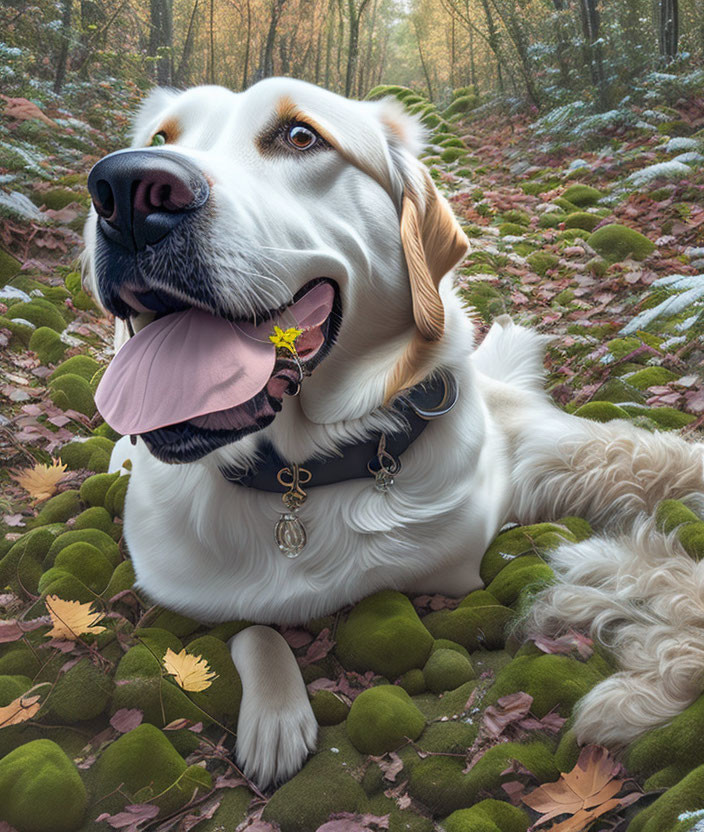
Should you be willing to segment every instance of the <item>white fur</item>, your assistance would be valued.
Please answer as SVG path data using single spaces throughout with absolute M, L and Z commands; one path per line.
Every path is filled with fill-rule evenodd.
M 694 603 L 690 617 L 674 615 L 683 605 L 676 583 L 689 600 L 701 602 L 700 573 L 671 540 L 644 532 L 640 515 L 666 496 L 686 498 L 695 506 L 704 502 L 703 449 L 672 435 L 650 434 L 621 421 L 602 425 L 567 415 L 554 406 L 542 390 L 544 337 L 500 318 L 473 354 L 473 328 L 446 276 L 441 286 L 446 335 L 433 349 L 433 363 L 453 372 L 459 384 L 459 401 L 448 415 L 432 423 L 403 456 L 403 470 L 387 495 L 376 491 L 370 478 L 311 489 L 301 514 L 310 542 L 295 561 L 280 555 L 272 532 L 283 507 L 279 496 L 229 484 L 221 476 L 219 464 L 250 464 L 263 437 L 271 441 L 283 458 L 300 461 L 392 423 L 381 407 L 388 379 L 414 334 L 408 278 L 398 227 L 404 182 L 420 190 L 420 168 L 413 156 L 421 136 L 417 126 L 389 103 L 351 102 L 292 79 L 269 79 L 239 95 L 211 86 L 148 100 L 134 131 L 135 146 L 143 146 L 164 118 L 178 119 L 184 129 L 176 149 L 197 161 L 212 180 L 211 254 L 208 273 L 229 309 L 246 314 L 253 297 L 278 306 L 314 276 L 335 278 L 342 294 L 343 318 L 338 340 L 331 352 L 268 428 L 189 465 L 166 465 L 153 458 L 141 440 L 133 448 L 126 437 L 116 444 L 111 471 L 129 457 L 134 465 L 126 500 L 125 533 L 140 587 L 161 604 L 208 621 L 244 618 L 264 624 L 302 623 L 384 588 L 463 595 L 480 586 L 479 564 L 486 547 L 506 521 L 530 522 L 576 512 L 602 527 L 636 524 L 640 531 L 615 543 L 603 538 L 559 550 L 553 558 L 563 582 L 536 605 L 534 627 L 594 626 L 609 642 L 625 670 L 587 696 L 578 711 L 580 737 L 622 743 L 682 708 L 698 689 L 704 639 Z M 245 686 L 237 752 L 247 771 L 265 785 L 295 772 L 314 742 L 314 721 L 290 653 L 281 640 L 252 627 L 233 639 L 232 654 Z M 252 142 L 285 94 L 335 137 L 340 153 L 318 153 L 297 161 L 261 159 Z M 87 224 L 85 268 L 92 276 L 95 216 Z M 647 608 L 637 614 L 627 605 L 636 595 Z M 689 669 L 689 682 L 677 668 L 680 662 Z

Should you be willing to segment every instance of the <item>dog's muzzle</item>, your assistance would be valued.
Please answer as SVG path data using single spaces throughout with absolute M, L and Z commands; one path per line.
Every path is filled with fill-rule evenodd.
M 188 158 L 171 151 L 139 149 L 118 151 L 107 156 L 97 163 L 90 172 L 87 184 L 95 209 L 99 216 L 98 223 L 105 236 L 132 252 L 141 251 L 163 239 L 189 215 L 201 208 L 209 199 L 210 191 L 206 178 Z

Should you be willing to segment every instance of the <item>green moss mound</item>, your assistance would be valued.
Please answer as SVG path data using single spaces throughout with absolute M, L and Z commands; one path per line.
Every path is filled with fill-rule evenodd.
M 0 314 L 0 329 L 6 329 L 10 331 L 13 339 L 26 346 L 30 343 L 31 337 L 35 330 L 32 326 L 22 323 L 20 319 L 16 320 L 12 320 Z
M 500 236 L 522 236 L 528 233 L 528 229 L 521 225 L 509 222 L 499 224 L 499 232 Z
M 655 422 L 659 429 L 679 429 L 695 421 L 697 417 L 692 414 L 685 413 L 670 407 L 653 407 L 645 411 L 648 418 Z
M 446 119 L 458 114 L 464 114 L 474 109 L 478 106 L 479 102 L 478 96 L 472 94 L 456 97 L 449 107 L 443 111 L 443 117 Z
M 430 613 L 424 617 L 423 622 L 436 639 L 446 639 L 460 644 L 471 653 L 479 648 L 498 649 L 504 645 L 507 626 L 513 620 L 514 614 L 511 610 L 503 606 L 492 594 L 482 591 L 477 591 L 466 597 L 457 609 L 451 611 L 445 610 Z
M 445 816 L 458 810 L 475 806 L 480 795 L 495 793 L 501 795 L 501 784 L 515 778 L 515 774 L 506 771 L 515 759 L 535 775 L 539 782 L 555 781 L 560 775 L 552 756 L 545 744 L 537 741 L 523 744 L 509 742 L 490 748 L 467 774 L 463 774 L 464 760 L 450 757 L 435 756 L 421 760 L 412 769 L 409 781 L 409 794 L 436 815 Z
M 61 569 L 74 575 L 93 590 L 96 594 L 100 594 L 106 587 L 113 573 L 113 566 L 97 547 L 85 542 L 76 542 L 62 549 L 55 558 L 54 567 L 45 573 L 40 581 L 40 592 L 42 588 L 42 584 L 46 585 L 47 577 L 54 569 Z
M 73 373 L 65 373 L 49 381 L 49 395 L 54 404 L 64 410 L 75 410 L 89 417 L 95 414 L 96 408 L 91 389 L 88 382 L 82 377 Z
M 422 669 L 412 669 L 401 676 L 397 683 L 412 697 L 425 692 L 426 688 L 424 675 Z
M 556 710 L 565 717 L 569 716 L 572 708 L 580 698 L 604 677 L 605 668 L 596 655 L 587 662 L 560 655 L 519 655 L 498 673 L 495 682 L 487 693 L 486 704 L 493 704 L 501 697 L 517 691 L 524 691 L 533 697 L 532 712 L 540 719 L 552 710 Z
M 21 319 L 26 320 L 33 324 L 36 328 L 47 327 L 59 333 L 63 331 L 66 326 L 66 322 L 61 314 L 53 304 L 40 298 L 36 298 L 31 301 L 13 304 L 6 313 L 6 317 L 10 319 Z
M 346 722 L 347 733 L 354 746 L 362 753 L 378 755 L 396 749 L 407 738 L 414 740 L 419 737 L 425 726 L 425 719 L 408 695 L 400 686 L 382 685 L 365 691 L 354 700 Z
M 464 809 L 454 812 L 442 823 L 446 832 L 525 832 L 530 824 L 530 820 L 526 812 L 504 801 L 489 799 L 480 802 L 468 809 Z
M 660 502 L 656 508 L 655 517 L 658 528 L 665 533 L 669 533 L 675 530 L 677 527 L 687 523 L 698 522 L 699 520 L 698 516 L 678 500 L 668 499 Z
M 685 525 L 678 532 L 678 538 L 680 543 L 689 555 L 696 560 L 701 560 L 704 556 L 704 522 L 698 522 Z
M 565 228 L 576 228 L 592 232 L 596 226 L 601 221 L 601 217 L 595 214 L 584 212 L 576 212 L 569 214 L 565 220 Z
M 552 581 L 554 577 L 553 571 L 545 561 L 537 555 L 526 555 L 506 565 L 487 587 L 487 591 L 491 593 L 501 603 L 506 606 L 510 606 L 514 604 L 525 590 L 535 586 L 542 586 Z
M 575 415 L 598 422 L 607 422 L 618 419 L 629 419 L 629 413 L 611 402 L 592 401 L 585 404 L 580 407 L 575 411 Z
M 77 375 L 89 382 L 93 376 L 102 366 L 94 359 L 86 355 L 80 354 L 72 357 L 61 363 L 53 372 L 49 378 L 53 380 L 67 374 L 72 374 Z
M 135 573 L 131 561 L 127 560 L 120 564 L 114 569 L 109 582 L 102 594 L 105 599 L 109 600 L 118 594 L 133 587 L 136 579 Z
M 125 804 L 124 796 L 111 793 L 121 786 L 121 791 L 131 797 L 130 802 L 138 803 L 153 799 L 164 814 L 174 811 L 189 801 L 196 790 L 201 793 L 210 789 L 212 780 L 206 770 L 197 766 L 188 766 L 163 733 L 152 725 L 144 723 L 122 736 L 105 749 L 95 765 L 95 799 L 106 798 L 98 804 L 101 812 L 122 809 Z
M 46 364 L 55 364 L 61 360 L 67 348 L 56 331 L 49 327 L 43 325 L 32 331 L 29 341 L 29 348 L 36 353 L 41 361 Z
M 118 546 L 112 538 L 104 532 L 97 529 L 84 529 L 67 531 L 52 537 L 44 559 L 44 567 L 47 568 L 53 565 L 59 552 L 66 547 L 78 542 L 84 542 L 96 547 L 115 568 L 121 561 L 122 557 Z
M 109 488 L 120 477 L 118 472 L 111 474 L 101 473 L 90 477 L 83 482 L 79 491 L 80 497 L 82 501 L 90 506 L 104 506 L 105 502 L 105 498 Z
M 595 205 L 604 195 L 602 192 L 592 187 L 580 184 L 576 184 L 569 187 L 564 193 L 562 198 L 566 200 L 570 203 L 580 208 Z
M 442 693 L 448 690 L 453 690 L 476 676 L 470 660 L 457 651 L 452 649 L 440 648 L 432 652 L 423 669 L 424 680 L 427 688 L 434 693 Z
M 110 455 L 114 446 L 114 442 L 104 436 L 95 436 L 83 441 L 73 441 L 62 447 L 59 453 L 61 459 L 71 471 L 87 468 L 98 473 L 106 472 Z M 102 462 L 104 458 L 104 463 L 96 466 L 96 461 Z
M 96 529 L 105 533 L 117 540 L 122 536 L 121 527 L 114 524 L 110 515 L 103 507 L 96 506 L 87 509 L 79 514 L 75 519 L 73 527 L 75 530 Z
M 242 687 L 239 675 L 232 660 L 229 648 L 224 642 L 209 635 L 204 635 L 188 643 L 188 652 L 202 657 L 217 675 L 206 690 L 199 692 L 189 692 L 189 698 L 209 715 L 222 722 L 230 722 L 236 725 L 242 694 Z
M 606 260 L 610 262 L 617 262 L 630 257 L 637 260 L 643 260 L 655 250 L 655 245 L 646 237 L 639 232 L 619 224 L 610 224 L 599 229 L 589 236 L 588 242 L 591 247 Z
M 702 796 L 704 792 L 704 764 L 692 771 L 678 783 L 670 788 L 653 803 L 637 814 L 633 821 L 628 825 L 628 832 L 669 832 L 689 830 L 693 829 L 691 823 L 682 825 L 678 824 L 679 817 L 689 811 L 702 810 Z
M 20 272 L 21 268 L 21 263 L 14 257 L 2 249 L 0 249 L 0 286 L 5 286 L 12 277 Z
M 567 522 L 578 521 L 580 531 L 588 537 L 591 531 L 587 522 L 577 518 L 567 518 L 556 523 L 543 523 L 516 527 L 498 535 L 484 554 L 480 567 L 480 577 L 485 584 L 489 585 L 503 569 L 521 555 L 532 554 L 545 549 L 548 542 L 553 542 L 556 536 L 565 541 L 573 542 L 579 538 L 573 533 Z
M 650 387 L 664 385 L 677 379 L 678 375 L 664 367 L 660 366 L 651 366 L 638 371 L 628 376 L 628 383 L 639 390 L 645 390 Z
M 129 475 L 120 475 L 112 484 L 105 495 L 104 506 L 109 515 L 113 517 L 118 516 L 122 518 L 124 515 L 124 507 L 128 485 L 130 479 Z
M 394 680 L 409 669 L 423 667 L 433 646 L 433 638 L 421 622 L 413 605 L 405 595 L 394 591 L 384 591 L 366 598 L 354 608 L 345 622 L 339 627 L 337 637 L 337 655 L 345 668 L 362 672 L 370 670 Z
M 316 755 L 299 773 L 276 791 L 267 804 L 262 815 L 264 821 L 278 824 L 282 832 L 310 832 L 325 823 L 333 812 L 366 812 L 368 807 L 367 797 L 360 783 L 340 768 L 339 755 L 329 750 Z
M 24 693 L 31 687 L 32 683 L 29 677 L 22 675 L 0 675 L 0 707 L 6 706 Z
M 48 500 L 42 507 L 38 515 L 31 523 L 35 527 L 64 522 L 77 513 L 80 507 L 80 501 L 79 490 L 71 489 L 60 493 Z
M 55 742 L 47 739 L 38 739 L 20 746 L 6 755 L 0 762 L 0 819 L 5 820 L 19 832 L 73 832 L 81 826 L 87 806 L 87 794 L 77 770 L 72 762 Z
M 536 251 L 529 255 L 526 260 L 532 271 L 544 277 L 548 270 L 555 268 L 559 264 L 559 259 L 556 255 L 546 252 Z
M 333 692 L 325 690 L 321 690 L 316 692 L 311 701 L 311 705 L 316 719 L 320 725 L 325 726 L 338 724 L 344 721 L 348 716 L 350 709 L 348 705 L 338 696 Z
M 42 570 L 41 562 L 50 548 L 62 526 L 55 524 L 35 529 L 25 534 L 14 543 L 0 561 L 0 587 L 8 585 L 16 592 L 22 593 L 22 586 L 35 593 Z
M 440 157 L 443 162 L 451 163 L 455 161 L 466 154 L 466 149 L 462 147 L 448 147 L 442 152 Z
M 47 704 L 52 718 L 71 724 L 95 718 L 104 711 L 108 704 L 114 686 L 111 678 L 101 671 L 87 659 L 82 659 L 59 678 L 49 697 Z

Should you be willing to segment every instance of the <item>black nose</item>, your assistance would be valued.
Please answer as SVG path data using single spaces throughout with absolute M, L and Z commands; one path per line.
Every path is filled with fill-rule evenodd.
M 90 172 L 87 184 L 95 209 L 99 216 L 99 225 L 106 236 L 132 251 L 138 251 L 161 240 L 187 216 L 205 204 L 209 195 L 209 186 L 204 176 L 190 160 L 176 152 L 156 150 L 125 150 L 112 153 L 97 163 Z

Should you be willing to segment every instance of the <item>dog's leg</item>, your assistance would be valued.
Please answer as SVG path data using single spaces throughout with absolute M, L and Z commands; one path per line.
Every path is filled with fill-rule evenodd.
M 289 778 L 299 770 L 309 752 L 314 751 L 317 732 L 317 724 L 297 662 L 284 638 L 270 627 L 256 625 L 239 632 L 229 643 L 232 657 L 241 679 L 243 692 L 237 730 L 237 758 L 245 773 L 263 788 Z

